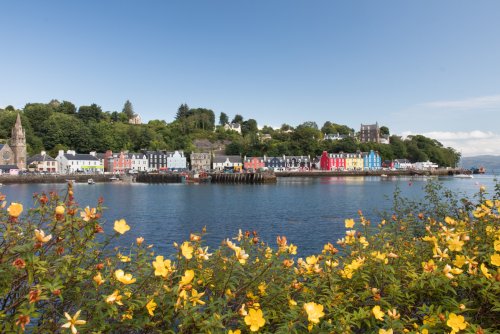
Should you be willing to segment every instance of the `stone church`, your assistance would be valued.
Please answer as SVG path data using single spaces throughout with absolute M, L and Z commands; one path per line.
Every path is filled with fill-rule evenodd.
M 22 126 L 21 121 L 20 115 L 18 113 L 15 125 L 12 129 L 11 135 L 10 144 L 0 144 L 0 165 L 15 165 L 21 170 L 26 170 L 26 160 L 27 156 L 26 145 L 26 140 L 25 131 Z

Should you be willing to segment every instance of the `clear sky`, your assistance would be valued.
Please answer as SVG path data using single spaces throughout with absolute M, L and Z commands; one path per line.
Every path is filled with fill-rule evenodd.
M 47 102 L 54 98 L 74 102 L 77 106 L 97 103 L 106 111 L 120 111 L 128 98 L 144 120 L 161 119 L 171 122 L 180 103 L 214 110 L 217 120 L 220 112 L 256 119 L 259 125 L 279 126 L 284 123 L 295 126 L 307 121 L 315 121 L 320 127 L 327 120 L 359 129 L 359 123 L 387 125 L 393 134 L 423 133 L 461 150 L 464 156 L 487 153 L 500 155 L 500 0 L 430 0 L 408 1 L 395 0 L 315 1 L 272 0 L 150 1 L 61 1 L 4 1 L 0 3 L 0 108 L 10 104 L 20 108 L 29 102 Z

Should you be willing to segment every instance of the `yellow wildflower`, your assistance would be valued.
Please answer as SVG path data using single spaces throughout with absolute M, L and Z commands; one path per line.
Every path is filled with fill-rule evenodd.
M 308 316 L 308 321 L 312 323 L 317 324 L 320 322 L 320 318 L 324 316 L 325 315 L 323 311 L 324 307 L 320 304 L 316 304 L 315 302 L 308 302 L 310 303 L 305 303 L 303 307 L 306 312 Z
M 395 308 L 391 310 L 389 310 L 387 311 L 389 316 L 394 319 L 398 319 L 400 318 L 400 314 L 398 314 L 396 309 Z
M 352 219 L 345 219 L 345 228 L 353 228 L 355 224 L 354 220 Z
M 433 252 L 434 255 L 432 256 L 435 258 L 439 258 L 439 261 L 441 261 L 444 259 L 449 258 L 448 251 L 448 249 L 446 249 L 443 251 L 438 247 L 434 247 Z
M 119 253 L 118 255 L 118 259 L 119 258 L 121 262 L 130 262 L 131 260 L 131 258 L 125 255 L 123 255 Z
M 359 238 L 359 242 L 363 245 L 363 248 L 365 248 L 369 246 L 369 243 L 364 236 L 363 236 Z
M 137 246 L 141 246 L 144 241 L 144 238 L 143 237 L 140 237 L 136 238 L 136 240 Z
M 204 305 L 206 303 L 203 301 L 199 299 L 205 294 L 205 292 L 201 293 L 198 293 L 196 289 L 193 288 L 191 291 L 191 296 L 189 299 L 189 301 L 193 303 L 193 306 L 196 306 L 196 304 Z
M 55 213 L 59 215 L 63 215 L 65 211 L 65 207 L 61 205 L 57 206 L 55 209 Z
M 151 299 L 146 305 L 147 310 L 149 314 L 149 315 L 154 316 L 154 310 L 156 309 L 157 305 L 154 300 L 155 299 Z
M 80 215 L 83 219 L 84 221 L 88 221 L 92 219 L 95 219 L 96 215 L 96 209 L 94 208 L 90 208 L 88 205 L 84 210 L 84 211 L 80 213 Z
M 377 333 L 382 334 L 393 334 L 393 329 L 383 330 L 385 329 L 379 329 L 379 332 Z
M 230 330 L 229 329 L 228 334 L 241 334 L 241 331 L 238 329 L 234 331 L 232 330 Z
M 297 246 L 293 245 L 295 244 L 290 244 L 288 248 L 288 253 L 294 255 L 298 254 L 297 253 Z
M 181 278 L 180 283 L 179 281 L 180 286 L 184 286 L 188 284 L 190 284 L 194 277 L 194 271 L 192 270 L 186 270 L 184 274 Z
M 490 258 L 491 260 L 491 264 L 496 266 L 499 267 L 500 265 L 500 254 L 496 253 L 493 256 L 492 254 Z
M 196 254 L 197 252 L 197 258 L 200 259 L 204 260 L 208 260 L 212 253 L 208 253 L 208 246 L 207 246 L 204 248 L 200 247 L 198 248 Z
M 104 283 L 106 281 L 104 280 L 103 280 L 100 272 L 98 272 L 93 278 L 93 279 L 97 284 L 98 286 Z
M 35 237 L 37 241 L 41 243 L 45 243 L 51 240 L 52 236 L 52 235 L 45 236 L 45 232 L 42 230 L 35 229 Z
M 193 257 L 193 252 L 194 250 L 190 243 L 186 241 L 186 242 L 183 243 L 180 248 L 181 248 L 181 252 L 184 257 L 189 260 L 190 259 Z
M 290 300 L 289 298 L 288 303 L 291 308 L 296 306 L 297 304 L 297 302 L 295 300 L 291 299 Z
M 456 333 L 466 328 L 468 326 L 467 325 L 463 316 L 454 314 L 455 313 L 450 313 L 447 322 L 447 326 L 451 327 L 452 328 L 452 332 L 450 333 Z
M 267 284 L 265 282 L 261 282 L 258 287 L 259 291 L 261 295 L 261 296 L 265 296 L 266 294 Z
M 494 250 L 496 251 L 500 251 L 500 240 L 495 240 L 494 243 Z
M 125 219 L 119 219 L 121 220 L 116 220 L 114 223 L 114 230 L 120 234 L 124 234 L 126 232 L 130 230 L 130 226 L 126 223 Z
M 484 263 L 482 263 L 480 267 L 480 269 L 484 275 L 487 279 L 491 279 L 492 277 L 492 276 L 488 271 L 488 269 Z
M 249 255 L 250 254 L 246 254 L 244 250 L 239 247 L 236 247 L 235 250 L 236 256 L 239 262 L 243 265 L 245 264 L 247 259 L 248 259 Z
M 462 249 L 463 244 L 464 246 L 464 242 L 460 240 L 460 236 L 456 236 L 452 238 L 447 241 L 450 250 L 460 252 Z
M 117 270 L 116 270 L 114 274 L 116 279 L 122 283 L 128 285 L 133 283 L 136 282 L 136 279 L 132 277 L 132 274 L 125 274 L 123 270 L 119 269 Z
M 174 269 L 169 259 L 165 260 L 163 256 L 156 256 L 156 261 L 152 262 L 154 269 L 155 267 L 155 273 L 154 271 L 155 276 L 161 276 L 165 278 L 171 273 L 172 273 Z
M 309 265 L 314 265 L 318 262 L 318 258 L 314 255 L 307 257 L 306 258 L 306 263 Z
M 8 208 L 7 211 L 10 216 L 14 218 L 17 218 L 21 214 L 23 210 L 23 206 L 22 204 L 13 202 Z
M 115 303 L 119 305 L 123 305 L 123 303 L 121 301 L 122 297 L 124 297 L 119 294 L 119 290 L 115 290 L 112 295 L 107 296 L 106 301 L 106 303 L 111 304 Z
M 453 263 L 456 267 L 461 268 L 466 262 L 465 256 L 461 255 L 456 255 L 454 260 Z
M 72 333 L 75 334 L 79 333 L 78 332 L 76 328 L 76 325 L 82 325 L 86 324 L 86 321 L 84 320 L 78 320 L 78 318 L 81 312 L 81 310 L 78 310 L 72 318 L 67 312 L 64 312 L 64 314 L 68 322 L 67 322 L 60 327 L 65 328 L 70 328 Z
M 265 324 L 265 320 L 263 316 L 263 313 L 261 309 L 256 310 L 254 309 L 250 309 L 248 313 L 245 317 L 244 320 L 247 325 L 250 326 L 250 330 L 253 332 L 258 332 L 259 328 L 264 326 Z
M 374 316 L 377 320 L 383 321 L 384 316 L 384 312 L 381 309 L 379 305 L 377 305 L 372 308 L 372 312 Z

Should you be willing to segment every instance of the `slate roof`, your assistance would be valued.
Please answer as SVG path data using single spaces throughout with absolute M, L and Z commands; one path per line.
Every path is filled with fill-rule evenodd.
M 74 154 L 76 155 L 70 154 L 64 154 L 64 157 L 68 160 L 81 160 L 94 161 L 98 161 L 100 160 L 96 157 L 89 154 Z
M 30 164 L 34 162 L 47 161 L 57 161 L 49 155 L 47 154 L 43 155 L 41 154 L 37 154 L 27 159 L 27 164 Z
M 0 170 L 4 171 L 2 172 L 7 172 L 13 169 L 18 169 L 20 168 L 16 165 L 0 165 Z
M 241 157 L 236 155 L 229 156 L 225 155 L 221 155 L 223 156 L 215 156 L 213 160 L 214 163 L 224 163 L 228 158 L 229 160 L 229 162 L 236 163 L 241 163 Z

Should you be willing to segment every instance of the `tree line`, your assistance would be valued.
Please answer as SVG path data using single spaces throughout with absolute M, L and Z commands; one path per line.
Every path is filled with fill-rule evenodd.
M 110 149 L 114 151 L 127 150 L 131 151 L 152 150 L 183 150 L 187 153 L 197 150 L 193 142 L 198 139 L 207 139 L 211 142 L 226 142 L 225 154 L 248 156 L 264 156 L 300 155 L 319 156 L 324 151 L 332 153 L 377 150 L 385 161 L 403 157 L 413 162 L 430 160 L 442 166 L 456 166 L 461 154 L 452 148 L 443 146 L 440 142 L 420 135 L 410 136 L 405 139 L 394 135 L 390 136 L 390 144 L 360 143 L 357 139 L 355 130 L 346 125 L 337 124 L 327 120 L 321 128 L 314 122 L 305 122 L 295 127 L 284 123 L 279 130 L 265 125 L 260 130 L 255 119 L 246 119 L 237 113 L 231 120 L 226 113 L 220 112 L 217 123 L 214 111 L 206 108 L 191 108 L 186 104 L 181 104 L 175 114 L 175 120 L 169 124 L 164 120 L 152 120 L 145 124 L 129 124 L 129 120 L 136 115 L 131 102 L 127 100 L 121 111 L 103 111 L 98 104 L 82 105 L 77 108 L 72 102 L 52 100 L 48 103 L 28 103 L 20 111 L 11 106 L 0 110 L 0 138 L 6 141 L 16 120 L 17 113 L 20 113 L 27 140 L 28 154 L 33 155 L 45 150 L 54 157 L 59 150 L 73 149 L 83 153 L 92 151 L 103 152 Z M 239 123 L 241 128 L 241 135 L 234 131 L 226 131 L 223 126 L 228 123 Z M 340 140 L 324 140 L 324 134 L 338 134 L 345 136 Z M 386 125 L 380 128 L 382 134 L 389 136 L 390 132 Z

